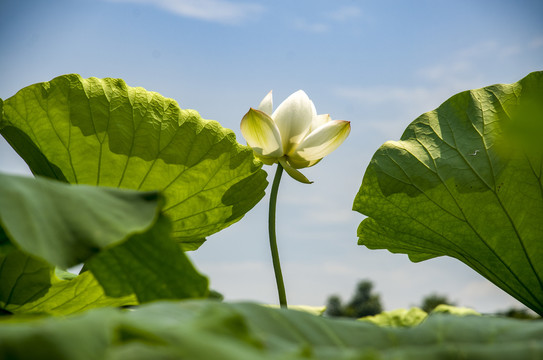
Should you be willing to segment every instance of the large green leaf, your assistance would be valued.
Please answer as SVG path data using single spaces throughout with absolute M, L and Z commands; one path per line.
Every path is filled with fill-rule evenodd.
M 48 313 L 62 315 L 78 312 L 98 307 L 132 305 L 139 304 L 134 293 L 123 297 L 107 297 L 102 287 L 96 280 L 90 271 L 77 276 L 59 270 L 54 268 L 42 260 L 33 257 L 10 246 L 0 246 L 0 308 L 13 313 Z
M 162 204 L 161 196 L 156 192 L 145 192 L 81 185 L 71 185 L 44 178 L 30 178 L 0 174 L 0 224 L 14 244 L 24 251 L 62 268 L 67 268 L 83 262 L 102 249 L 127 239 L 130 235 L 143 232 L 154 225 Z
M 181 110 L 175 101 L 141 88 L 128 87 L 121 79 L 84 79 L 77 75 L 64 75 L 47 82 L 28 86 L 3 103 L 3 117 L 0 121 L 0 132 L 27 163 L 34 174 L 46 176 L 73 183 L 107 186 L 144 190 L 162 190 L 166 199 L 164 213 L 171 219 L 174 236 L 188 249 L 196 248 L 210 235 L 237 221 L 262 198 L 267 183 L 260 163 L 255 160 L 251 150 L 237 143 L 233 132 L 223 128 L 215 121 L 203 120 L 195 110 Z
M 88 263 L 88 268 L 94 275 L 108 296 L 119 297 L 135 294 L 140 303 L 161 299 L 178 299 L 203 297 L 207 295 L 208 279 L 197 272 L 185 254 L 170 237 L 171 227 L 167 218 L 161 216 L 158 220 L 156 225 L 147 232 L 142 234 L 136 234 L 119 246 L 113 247 L 93 257 Z
M 35 179 L 0 174 L 0 308 L 13 312 L 47 312 L 64 314 L 99 306 L 112 305 L 125 305 L 161 299 L 174 299 L 207 296 L 207 279 L 196 271 L 184 253 L 170 236 L 171 226 L 168 219 L 160 213 L 162 202 L 157 193 L 81 185 L 71 185 L 40 177 Z M 84 261 L 90 270 L 78 276 L 60 277 L 54 265 L 66 268 Z
M 368 216 L 358 228 L 359 243 L 373 249 L 384 248 L 394 252 L 407 253 L 413 262 L 444 255 L 457 258 L 468 265 L 538 313 L 543 314 L 543 130 L 543 72 L 535 72 L 515 84 L 491 86 L 458 94 L 448 100 L 435 110 L 424 114 L 409 125 L 399 141 L 387 141 L 374 155 L 366 171 L 361 188 L 354 201 L 353 209 Z
M 92 310 L 81 315 L 62 318 L 34 319 L 13 317 L 0 322 L 0 357 L 22 359 L 86 359 L 191 359 L 198 360 L 219 359 L 239 360 L 270 359 L 441 359 L 473 358 L 494 359 L 537 359 L 543 355 L 543 324 L 539 322 L 475 316 L 460 317 L 446 314 L 433 314 L 419 325 L 407 328 L 382 327 L 366 322 L 325 318 L 298 311 L 273 309 L 253 304 L 232 304 L 203 301 L 191 301 L 182 303 L 162 302 L 142 306 L 132 311 L 109 309 Z

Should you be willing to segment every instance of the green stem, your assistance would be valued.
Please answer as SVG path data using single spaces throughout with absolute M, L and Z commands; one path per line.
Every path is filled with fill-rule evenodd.
M 275 221 L 277 196 L 279 185 L 283 170 L 283 167 L 278 163 L 277 168 L 273 182 L 270 196 L 269 215 L 269 238 L 273 264 L 279 298 L 280 306 L 285 309 L 287 306 L 286 294 L 282 275 L 276 238 Z

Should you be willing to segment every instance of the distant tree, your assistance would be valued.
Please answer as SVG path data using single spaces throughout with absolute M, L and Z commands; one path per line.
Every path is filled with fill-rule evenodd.
M 367 280 L 363 280 L 357 284 L 355 293 L 349 302 L 343 306 L 341 300 L 338 296 L 331 296 L 328 300 L 325 314 L 329 316 L 339 316 L 357 318 L 379 314 L 382 310 L 380 298 L 379 294 L 372 294 L 373 285 L 371 281 Z
M 326 314 L 330 316 L 336 316 L 334 317 L 342 316 L 343 312 L 343 310 L 340 297 L 338 296 L 330 296 L 327 302 L 326 309 Z
M 365 316 L 369 316 L 378 314 L 382 311 L 382 307 L 380 301 L 380 296 L 376 294 L 372 294 L 373 285 L 371 281 L 365 280 L 358 283 L 355 293 L 351 300 L 347 305 L 345 310 L 348 316 L 358 318 Z
M 497 314 L 502 316 L 519 319 L 536 319 L 540 317 L 536 315 L 529 312 L 528 309 L 524 308 L 517 308 L 511 307 L 511 308 L 498 312 Z
M 456 304 L 448 299 L 446 295 L 442 295 L 434 293 L 431 294 L 424 297 L 421 303 L 420 308 L 426 312 L 429 313 L 433 310 L 439 305 L 443 304 L 448 305 L 456 305 Z

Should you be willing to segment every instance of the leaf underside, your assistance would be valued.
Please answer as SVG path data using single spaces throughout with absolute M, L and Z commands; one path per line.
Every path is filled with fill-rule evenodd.
M 266 174 L 254 157 L 251 150 L 237 143 L 233 132 L 223 128 L 215 121 L 203 120 L 196 111 L 180 109 L 175 101 L 141 88 L 128 87 L 121 79 L 82 78 L 73 74 L 58 77 L 50 81 L 29 86 L 3 102 L 3 116 L 0 120 L 0 132 L 26 162 L 33 173 L 71 183 L 116 187 L 139 190 L 161 190 L 166 200 L 163 212 L 171 220 L 173 236 L 187 249 L 197 249 L 206 237 L 236 222 L 262 198 L 267 185 Z
M 31 178 L 0 174 L 0 227 L 4 228 L 11 238 L 10 242 L 27 253 L 42 259 L 55 266 L 66 268 L 82 263 L 99 251 L 124 241 L 128 236 L 145 231 L 153 226 L 159 213 L 163 201 L 157 192 L 143 192 L 82 185 L 71 185 L 41 177 Z
M 82 185 L 72 185 L 40 177 L 34 179 L 0 174 L 0 308 L 13 313 L 35 313 L 66 314 L 103 306 L 117 306 L 132 305 L 162 299 L 177 299 L 207 297 L 208 280 L 196 271 L 185 254 L 171 237 L 171 223 L 160 212 L 163 201 L 157 192 L 146 192 Z M 58 269 L 76 265 L 83 262 L 88 270 L 77 276 Z
M 538 313 L 543 315 L 543 141 L 543 72 L 536 72 L 513 84 L 491 86 L 458 94 L 448 100 L 435 110 L 422 115 L 409 125 L 399 141 L 390 141 L 381 146 L 372 159 L 365 173 L 362 185 L 354 201 L 353 209 L 368 216 L 358 228 L 359 244 L 372 249 L 387 249 L 392 252 L 408 254 L 411 260 L 418 261 L 445 255 L 457 258 Z

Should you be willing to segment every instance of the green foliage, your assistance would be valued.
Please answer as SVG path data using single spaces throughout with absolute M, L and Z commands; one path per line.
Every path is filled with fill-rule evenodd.
M 408 254 L 411 260 L 418 261 L 445 255 L 457 258 L 481 274 L 539 314 L 543 314 L 543 248 L 540 243 L 543 236 L 543 189 L 543 101 L 543 72 L 535 72 L 516 83 L 508 85 L 496 85 L 460 93 L 452 97 L 435 110 L 422 115 L 409 125 L 399 141 L 390 141 L 381 146 L 372 159 L 365 173 L 361 188 L 354 201 L 353 209 L 368 216 L 358 228 L 359 243 L 373 249 L 387 249 L 392 252 Z
M 366 318 L 359 321 L 321 316 L 323 308 L 299 307 L 299 312 L 246 303 L 231 304 L 208 300 L 156 301 L 163 299 L 205 298 L 209 294 L 207 279 L 196 271 L 182 249 L 196 249 L 207 236 L 237 221 L 260 200 L 267 185 L 265 174 L 249 149 L 238 144 L 232 132 L 211 121 L 204 120 L 193 110 L 181 110 L 174 101 L 140 88 L 131 88 L 119 79 L 83 79 L 77 75 L 66 75 L 45 83 L 29 86 L 5 101 L 0 99 L 0 131 L 38 177 L 32 179 L 0 174 L 0 359 L 159 359 L 163 358 L 216 359 L 419 359 L 474 358 L 502 359 L 543 357 L 543 323 L 479 315 L 472 310 L 440 304 L 429 315 L 421 309 L 382 311 L 380 300 L 369 281 L 359 283 L 352 299 L 344 306 L 339 297 L 330 297 L 326 314 Z M 543 73 L 534 73 L 514 85 L 498 85 L 456 95 L 435 111 L 422 116 L 409 126 L 399 142 L 387 142 L 374 156 L 353 207 L 369 216 L 359 227 L 360 244 L 406 253 L 415 261 L 443 255 L 455 256 L 540 313 L 542 305 L 542 197 Z M 80 275 L 68 273 L 64 269 L 78 263 L 85 264 Z M 221 299 L 221 295 L 211 291 L 211 297 Z
M 37 179 L 0 175 L 0 308 L 7 313 L 35 313 L 68 314 L 97 307 L 133 305 L 161 299 L 201 298 L 208 295 L 208 280 L 196 271 L 179 245 L 186 249 L 195 249 L 210 235 L 237 221 L 261 199 L 267 184 L 260 163 L 255 160 L 251 150 L 237 143 L 234 134 L 213 121 L 203 120 L 196 111 L 180 109 L 176 102 L 140 88 L 129 87 L 120 79 L 83 79 L 77 75 L 64 75 L 47 82 L 28 86 L 9 99 L 0 101 L 0 132 L 28 164 Z M 61 270 L 84 262 L 83 272 L 77 276 Z
M 325 314 L 329 316 L 336 317 L 343 316 L 343 309 L 340 296 L 334 295 L 329 297 L 327 303 L 326 307 Z
M 364 317 L 358 320 L 370 322 L 380 326 L 401 327 L 409 327 L 417 325 L 423 322 L 427 317 L 428 313 L 423 310 L 419 308 L 413 308 L 409 309 L 397 309 L 390 311 L 383 312 L 377 315 Z
M 366 316 L 370 316 L 378 314 L 382 311 L 382 306 L 380 300 L 380 295 L 372 293 L 373 283 L 368 280 L 363 280 L 357 284 L 355 292 L 352 298 L 346 305 L 342 305 L 341 300 L 338 296 L 331 296 L 328 300 L 326 308 L 326 315 L 330 316 L 343 317 L 360 318 Z
M 437 305 L 431 312 L 427 312 L 424 310 L 416 307 L 408 309 L 398 309 L 383 312 L 374 316 L 369 316 L 361 318 L 359 320 L 373 323 L 380 326 L 401 327 L 412 327 L 421 324 L 429 315 L 441 313 L 442 314 L 449 314 L 459 316 L 466 316 L 481 315 L 472 309 L 461 307 L 457 307 L 444 304 Z
M 526 309 L 522 308 L 515 308 L 513 307 L 502 311 L 499 311 L 497 314 L 501 316 L 518 319 L 530 320 L 539 318 L 538 316 L 531 313 Z
M 0 307 L 13 313 L 43 312 L 65 314 L 101 306 L 119 306 L 170 298 L 204 297 L 207 293 L 207 279 L 198 273 L 170 235 L 171 231 L 169 220 L 160 213 L 164 202 L 156 192 L 143 192 L 82 185 L 71 185 L 39 177 L 35 179 L 0 174 L 0 223 L 2 231 L 6 236 L 0 244 Z M 85 261 L 89 271 L 77 276 L 58 270 L 55 266 L 65 267 L 74 265 Z
M 124 240 L 130 235 L 143 232 L 151 228 L 158 218 L 163 202 L 158 192 L 141 192 L 89 186 L 74 186 L 40 177 L 36 179 L 0 174 L 0 217 L 2 225 L 12 242 L 22 250 L 59 267 L 67 268 L 85 261 L 95 253 Z
M 444 313 L 457 315 L 461 316 L 468 315 L 480 315 L 478 312 L 470 308 L 464 307 L 458 307 L 450 305 L 445 304 L 441 304 L 437 306 L 432 310 L 432 313 Z
M 432 314 L 418 325 L 409 327 L 378 326 L 369 322 L 327 318 L 293 310 L 280 310 L 249 303 L 231 304 L 200 300 L 180 302 L 159 302 L 142 306 L 134 310 L 97 309 L 75 316 L 42 319 L 22 318 L 0 320 L 0 358 L 76 360 L 109 359 L 150 359 L 165 358 L 254 360 L 259 359 L 440 359 L 446 358 L 535 359 L 543 356 L 543 323 L 510 319 L 475 316 L 460 317 L 447 314 Z
M 428 313 L 432 311 L 438 306 L 443 304 L 446 305 L 456 305 L 451 301 L 450 301 L 446 295 L 442 295 L 435 293 L 433 293 L 428 295 L 423 298 L 421 303 L 420 308 L 424 311 Z
M 255 160 L 251 150 L 238 144 L 232 131 L 222 128 L 217 122 L 202 119 L 196 111 L 181 109 L 175 101 L 141 88 L 128 87 L 121 79 L 84 79 L 77 75 L 64 75 L 50 81 L 29 86 L 3 102 L 3 115 L 0 121 L 0 132 L 26 162 L 34 174 L 53 178 L 72 183 L 143 190 L 159 190 L 164 194 L 165 204 L 162 211 L 171 220 L 173 236 L 187 249 L 196 249 L 210 235 L 237 221 L 263 197 L 267 183 L 260 163 Z

